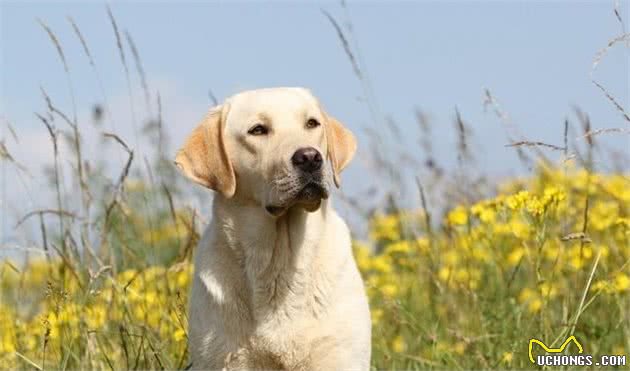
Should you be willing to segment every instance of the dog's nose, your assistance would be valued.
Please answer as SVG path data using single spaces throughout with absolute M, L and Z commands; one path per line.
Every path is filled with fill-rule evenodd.
M 321 155 L 318 150 L 312 147 L 307 147 L 298 149 L 291 158 L 293 165 L 303 171 L 308 172 L 314 172 L 320 169 L 322 165 L 323 160 Z

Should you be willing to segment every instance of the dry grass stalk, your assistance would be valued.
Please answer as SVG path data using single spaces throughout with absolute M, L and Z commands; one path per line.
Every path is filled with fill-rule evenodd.
M 602 129 L 592 130 L 587 132 L 578 138 L 584 138 L 588 139 L 589 137 L 593 137 L 601 134 L 612 133 L 623 133 L 627 134 L 630 133 L 630 129 L 624 128 L 604 128 Z
M 136 118 L 135 107 L 133 101 L 133 95 L 132 93 L 130 76 L 125 54 L 120 33 L 119 30 L 118 25 L 109 5 L 106 6 L 107 13 L 115 35 L 117 48 L 119 52 L 119 56 L 124 69 L 125 77 L 127 85 L 128 95 L 134 133 L 135 145 L 138 149 L 140 143 L 138 130 L 136 122 Z
M 62 210 L 64 205 L 62 197 L 61 186 L 61 181 L 60 174 L 61 170 L 59 162 L 58 135 L 56 130 L 49 121 L 49 120 L 36 112 L 36 115 L 45 126 L 49 134 L 53 147 L 53 167 L 55 191 L 58 210 Z M 65 228 L 64 220 L 61 215 L 58 215 L 59 233 L 60 237 L 64 234 Z M 62 249 L 65 251 L 66 247 L 63 241 Z M 46 94 L 47 101 L 50 101 Z M 53 106 L 49 103 L 49 107 Z
M 609 93 L 605 87 L 596 81 L 592 79 L 592 83 L 600 89 L 606 97 L 615 107 L 622 115 L 626 121 L 630 122 L 630 116 L 616 99 Z
M 212 104 L 215 106 L 219 104 L 219 102 L 217 98 L 211 89 L 209 89 L 208 92 L 208 96 Z
M 322 12 L 330 22 L 334 28 L 340 41 L 341 41 L 343 49 L 351 63 L 354 72 L 357 77 L 362 80 L 363 79 L 363 75 L 359 66 L 357 59 L 352 51 L 351 47 L 349 42 L 337 21 L 334 19 L 330 13 L 323 9 L 322 8 Z
M 118 135 L 111 133 L 105 133 L 102 135 L 106 138 L 113 139 L 124 148 L 128 155 L 127 160 L 122 170 L 114 187 L 114 191 L 110 201 L 105 208 L 105 216 L 103 222 L 103 227 L 101 235 L 101 241 L 100 245 L 101 251 L 101 255 L 103 256 L 108 253 L 107 238 L 109 231 L 109 222 L 113 208 L 118 204 L 120 195 L 123 191 L 124 183 L 129 174 L 130 169 L 134 158 L 134 152 L 129 147 Z M 116 273 L 113 253 L 109 251 L 110 264 L 113 268 L 114 273 Z
M 94 60 L 86 42 L 78 26 L 72 17 L 68 16 L 67 19 L 69 23 L 70 23 L 82 46 L 85 54 L 88 59 L 89 63 L 92 67 L 96 67 L 95 66 Z
M 461 162 L 466 159 L 470 159 L 471 155 L 467 141 L 468 131 L 466 126 L 457 107 L 456 106 L 455 111 L 456 116 L 455 119 L 456 128 L 458 136 L 457 140 L 458 154 L 458 160 Z
M 135 63 L 138 75 L 140 76 L 141 85 L 144 93 L 145 99 L 146 104 L 148 112 L 151 112 L 150 95 L 146 76 L 139 53 L 131 35 L 126 29 L 124 32 L 127 41 L 130 47 Z
M 505 145 L 505 147 L 529 146 L 539 146 L 549 148 L 553 150 L 564 151 L 566 151 L 566 146 L 562 147 L 538 141 L 520 141 L 511 143 Z
M 0 160 L 7 161 L 13 164 L 18 168 L 23 171 L 26 171 L 26 167 L 25 167 L 16 161 L 14 157 L 11 155 L 4 142 L 4 140 L 0 140 Z
M 42 20 L 38 18 L 37 21 L 39 25 L 43 28 L 49 37 L 55 48 L 61 61 L 63 66 L 66 73 L 69 73 L 69 67 L 64 53 L 60 43 L 58 39 L 54 33 L 49 26 L 45 24 Z
M 630 40 L 630 34 L 626 33 L 615 37 L 610 40 L 605 47 L 599 50 L 596 54 L 593 61 L 590 73 L 592 78 L 595 71 L 603 59 L 612 48 L 617 44 L 621 42 L 628 41 Z
M 27 220 L 31 217 L 36 215 L 40 215 L 51 214 L 57 215 L 60 217 L 66 217 L 72 219 L 81 219 L 81 217 L 72 212 L 61 209 L 37 209 L 39 210 L 34 210 L 27 213 L 22 217 L 18 221 L 15 226 L 16 228 L 23 224 Z
M 420 194 L 421 202 L 422 207 L 424 212 L 425 225 L 427 232 L 431 237 L 432 234 L 432 226 L 431 215 L 425 195 L 424 187 L 423 187 L 419 177 L 416 177 L 416 183 Z
M 619 10 L 620 4 L 619 0 L 615 0 L 613 10 L 614 14 L 616 18 L 620 24 L 622 32 L 624 35 L 626 32 L 626 27 L 625 23 L 620 14 Z

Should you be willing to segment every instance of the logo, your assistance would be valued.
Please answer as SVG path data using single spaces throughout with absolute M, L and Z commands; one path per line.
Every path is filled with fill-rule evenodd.
M 550 348 L 546 346 L 543 342 L 537 339 L 532 338 L 529 342 L 529 358 L 532 363 L 537 364 L 533 356 L 532 349 L 533 351 L 533 344 L 535 343 L 539 345 L 543 348 L 545 352 L 550 353 L 559 353 L 563 352 L 570 342 L 573 341 L 578 348 L 578 353 L 583 353 L 583 348 L 579 341 L 573 335 L 568 338 L 565 341 L 559 348 Z
M 532 363 L 541 366 L 604 366 L 624 366 L 628 363 L 625 355 L 602 355 L 598 357 L 588 354 L 583 354 L 584 350 L 580 342 L 572 335 L 566 339 L 562 345 L 558 348 L 550 348 L 540 340 L 532 338 L 529 342 L 529 358 Z M 578 354 L 569 355 L 559 354 L 563 352 L 572 341 L 578 349 Z M 533 348 L 534 344 L 538 344 L 547 354 L 534 357 L 533 352 Z

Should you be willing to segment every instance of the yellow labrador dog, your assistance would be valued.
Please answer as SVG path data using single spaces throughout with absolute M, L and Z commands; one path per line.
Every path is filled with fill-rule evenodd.
M 332 208 L 329 198 L 332 183 L 339 187 L 339 174 L 352 158 L 357 144 L 350 131 L 323 111 L 318 101 L 308 90 L 300 88 L 272 88 L 244 92 L 231 97 L 218 107 L 213 108 L 191 134 L 177 154 L 175 163 L 188 178 L 217 192 L 214 200 L 212 219 L 197 248 L 189 317 L 189 348 L 193 369 L 368 370 L 370 361 L 371 343 L 371 325 L 368 304 L 362 281 L 352 254 L 348 227 Z

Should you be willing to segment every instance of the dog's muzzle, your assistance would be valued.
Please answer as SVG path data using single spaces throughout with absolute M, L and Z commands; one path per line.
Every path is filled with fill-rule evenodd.
M 309 211 L 314 211 L 319 208 L 322 199 L 327 199 L 329 196 L 329 188 L 327 183 L 323 164 L 324 162 L 321 153 L 316 149 L 312 147 L 305 147 L 297 150 L 291 158 L 291 162 L 294 168 L 295 173 L 291 176 L 292 180 L 292 186 L 286 191 L 278 205 L 268 205 L 264 207 L 272 216 L 280 216 L 288 209 L 293 206 L 300 206 Z

